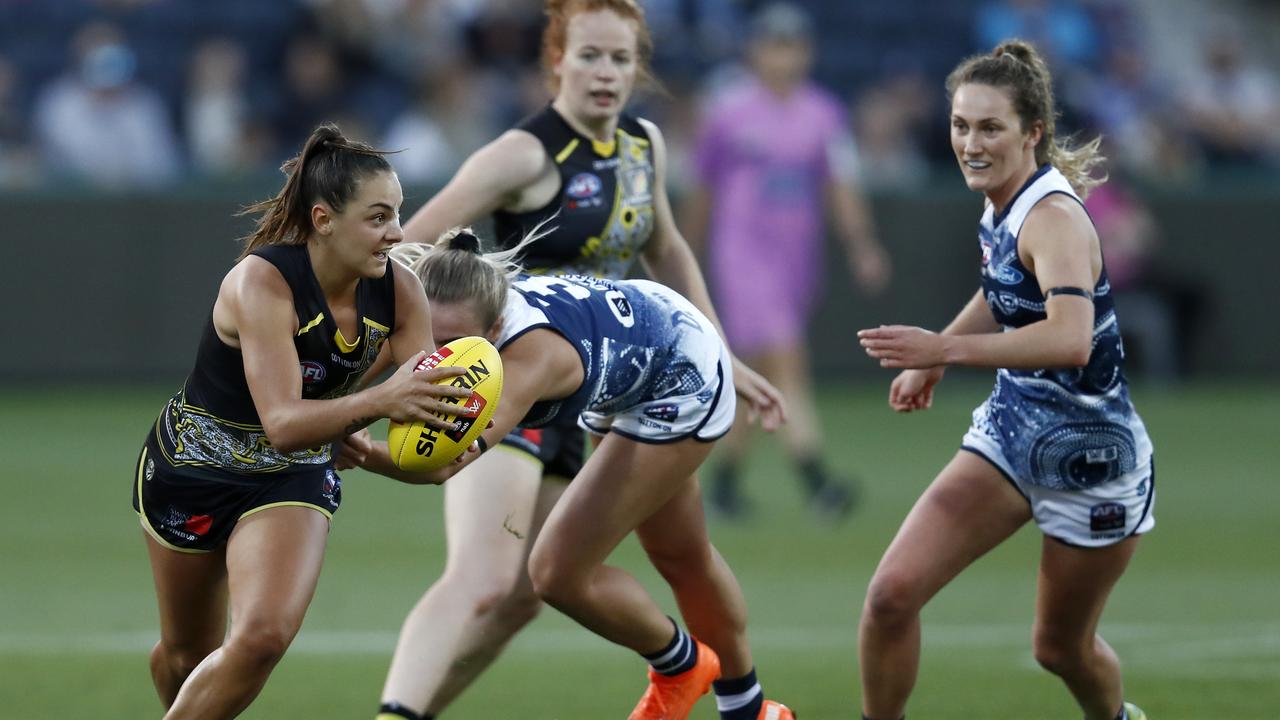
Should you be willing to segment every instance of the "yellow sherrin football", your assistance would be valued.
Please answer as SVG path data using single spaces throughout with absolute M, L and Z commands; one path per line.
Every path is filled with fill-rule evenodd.
M 438 382 L 471 390 L 471 398 L 449 398 L 445 400 L 477 409 L 479 413 L 474 417 L 440 414 L 446 422 L 460 422 L 456 430 L 438 430 L 421 422 L 407 423 L 390 422 L 388 443 L 391 459 L 400 469 L 417 472 L 432 471 L 445 466 L 457 459 L 485 429 L 497 408 L 503 385 L 503 366 L 498 350 L 484 338 L 473 336 L 454 340 L 423 359 L 414 371 L 420 371 L 436 367 L 459 366 L 467 369 L 467 374 L 442 380 Z

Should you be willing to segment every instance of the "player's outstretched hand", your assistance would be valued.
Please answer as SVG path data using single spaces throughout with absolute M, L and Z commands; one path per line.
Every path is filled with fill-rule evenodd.
M 762 376 L 753 370 L 735 356 L 733 360 L 733 368 L 735 391 L 747 404 L 748 422 L 758 421 L 764 430 L 773 432 L 787 420 L 787 413 L 784 399 L 780 392 Z
M 446 402 L 440 398 L 470 398 L 471 390 L 446 384 L 436 384 L 440 381 L 466 374 L 467 368 L 459 366 L 436 367 L 422 370 L 415 370 L 427 353 L 423 351 L 418 353 L 405 363 L 389 378 L 379 386 L 383 393 L 386 410 L 384 415 L 393 421 L 405 423 L 421 421 L 431 427 L 442 430 L 454 429 L 453 423 L 445 421 L 442 416 L 459 414 L 468 415 L 457 402 Z
M 860 343 L 868 355 L 880 361 L 880 366 L 887 368 L 931 368 L 945 364 L 944 340 L 942 335 L 917 327 L 895 325 L 859 330 L 858 335 Z

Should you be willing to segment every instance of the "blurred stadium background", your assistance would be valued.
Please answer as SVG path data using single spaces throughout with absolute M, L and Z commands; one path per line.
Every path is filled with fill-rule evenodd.
M 941 326 L 974 289 L 976 198 L 964 190 L 949 156 L 942 78 L 959 59 L 1018 27 L 1051 54 L 1067 130 L 1103 134 L 1113 188 L 1090 207 L 1101 227 L 1131 348 L 1135 399 L 1157 445 L 1160 469 L 1159 523 L 1113 598 L 1103 629 L 1126 661 L 1129 692 L 1155 718 L 1280 718 L 1280 523 L 1275 518 L 1280 412 L 1280 292 L 1272 275 L 1280 260 L 1280 5 L 1262 0 L 804 0 L 818 27 L 816 78 L 847 103 L 878 227 L 897 270 L 890 292 L 870 301 L 854 294 L 833 261 L 815 340 L 833 463 L 865 479 L 866 501 L 849 524 L 817 526 L 802 512 L 775 442 L 760 441 L 748 480 L 770 517 L 756 525 L 716 525 L 713 533 L 747 590 L 762 680 L 808 720 L 852 717 L 856 706 L 856 613 L 873 566 L 907 508 L 954 448 L 989 379 L 982 373 L 953 373 L 931 414 L 895 418 L 883 404 L 888 378 L 857 349 L 854 330 L 879 321 Z M 407 218 L 471 151 L 547 100 L 537 63 L 542 4 L 535 0 L 0 0 L 0 295 L 6 351 L 0 354 L 0 618 L 0 717 L 158 717 L 145 661 L 157 629 L 149 572 L 127 497 L 131 463 L 154 413 L 185 375 L 217 284 L 250 224 L 231 213 L 279 188 L 278 166 L 322 119 L 377 145 L 408 149 L 392 159 L 405 183 Z M 438 492 L 351 473 L 321 586 L 299 640 L 247 717 L 370 717 L 402 617 L 444 561 Z M 923 670 L 912 717 L 1070 718 L 1077 714 L 1058 684 L 1033 666 L 1029 646 L 1036 541 L 1030 529 L 962 577 L 928 609 Z M 643 688 L 643 670 L 635 659 L 547 611 L 449 716 L 579 718 L 621 717 Z M 657 42 L 655 70 L 666 91 L 638 97 L 632 109 L 659 122 L 669 140 L 674 201 L 689 183 L 688 152 L 700 101 L 735 76 L 744 24 L 759 1 L 643 0 Z M 646 574 L 636 547 L 626 545 L 618 561 Z M 715 716 L 709 701 L 695 717 Z

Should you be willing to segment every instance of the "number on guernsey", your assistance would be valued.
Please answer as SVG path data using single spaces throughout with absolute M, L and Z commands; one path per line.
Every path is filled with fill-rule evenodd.
M 577 300 L 585 300 L 591 297 L 591 290 L 585 285 L 558 277 L 550 276 L 531 276 L 520 280 L 517 284 L 522 289 L 543 296 L 553 296 L 559 294 L 566 294 Z M 629 328 L 635 324 L 631 306 L 625 295 L 606 282 L 593 282 L 589 279 L 583 279 L 600 289 L 609 288 L 604 294 L 611 312 L 622 326 Z

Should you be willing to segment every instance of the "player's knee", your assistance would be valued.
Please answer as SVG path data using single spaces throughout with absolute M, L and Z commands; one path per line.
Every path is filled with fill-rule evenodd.
M 210 654 L 217 649 L 217 645 L 186 644 L 167 644 L 162 640 L 154 646 L 151 655 L 151 663 L 153 670 L 163 669 L 168 675 L 183 679 L 190 675 L 199 664 Z
M 708 548 L 702 552 L 674 551 L 647 549 L 647 554 L 653 566 L 670 585 L 675 586 L 692 579 L 696 580 L 708 576 L 711 572 L 711 555 Z
M 559 562 L 548 553 L 540 553 L 535 550 L 529 561 L 529 571 L 534 591 L 537 597 L 555 606 L 564 605 L 577 596 L 582 585 L 583 578 L 564 563 Z
M 532 620 L 542 603 L 540 598 L 526 580 L 515 584 L 504 584 L 496 582 L 487 582 L 473 594 L 473 611 L 476 618 L 492 614 L 499 614 L 514 621 L 518 618 L 525 618 L 524 622 Z
M 519 627 L 531 622 L 539 613 L 543 605 L 542 599 L 529 585 L 524 585 L 510 593 L 504 598 L 499 610 L 509 624 Z
M 237 632 L 233 626 L 233 631 L 227 643 L 228 652 L 233 653 L 240 661 L 257 668 L 270 669 L 282 658 L 295 636 L 297 628 L 289 623 L 283 622 L 262 621 L 244 623 L 244 627 Z
M 917 616 L 923 604 L 915 590 L 912 582 L 901 576 L 890 573 L 877 573 L 873 578 L 868 588 L 863 610 L 863 619 L 881 625 L 893 626 L 909 622 Z
M 1037 629 L 1033 639 L 1033 654 L 1038 664 L 1047 671 L 1059 676 L 1068 676 L 1078 673 L 1087 663 L 1087 654 L 1083 645 L 1079 642 L 1050 632 Z

